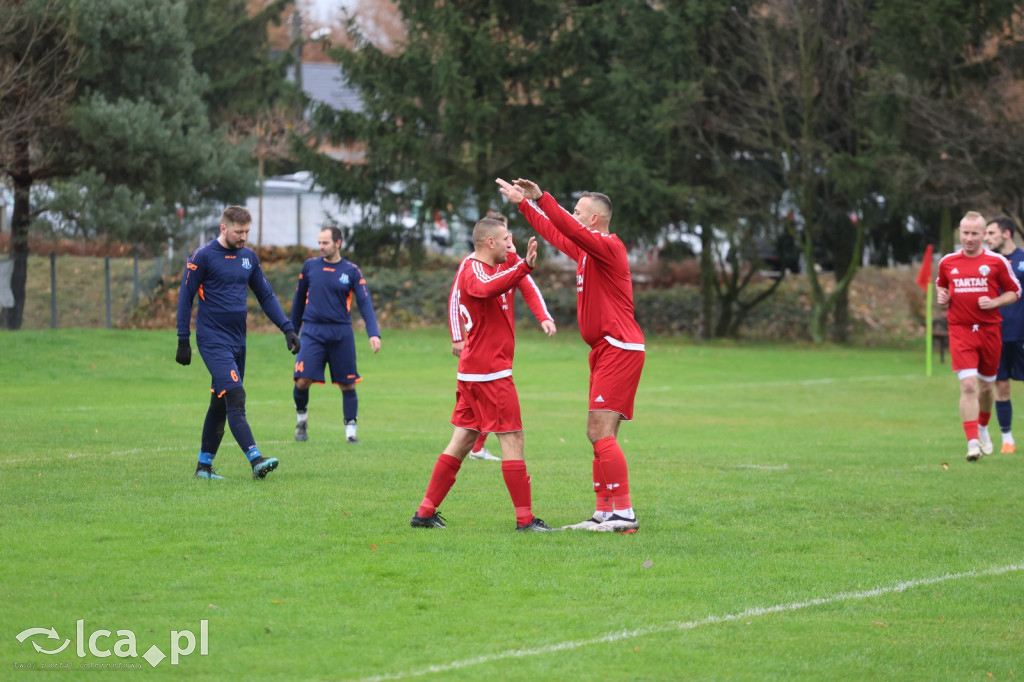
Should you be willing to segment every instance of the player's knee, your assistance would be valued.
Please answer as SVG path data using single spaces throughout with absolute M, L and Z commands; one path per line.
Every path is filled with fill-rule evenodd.
M 224 398 L 228 410 L 244 410 L 245 406 L 246 396 L 245 390 L 241 385 L 226 392 Z
M 300 390 L 305 390 L 309 389 L 312 383 L 312 380 L 304 377 L 300 377 L 295 379 L 295 386 Z
M 341 391 L 345 392 L 354 391 L 356 387 L 357 386 L 353 382 L 353 384 L 339 384 Z

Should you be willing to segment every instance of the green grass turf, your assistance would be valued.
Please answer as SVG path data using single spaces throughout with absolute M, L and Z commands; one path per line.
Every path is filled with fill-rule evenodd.
M 68 331 L 0 333 L 0 548 L 0 669 L 9 680 L 19 665 L 135 663 L 151 678 L 227 679 L 662 680 L 687 679 L 1020 679 L 1024 674 L 1024 455 L 996 455 L 968 465 L 957 410 L 957 384 L 944 365 L 926 378 L 921 352 L 780 346 L 696 346 L 674 340 L 651 340 L 633 422 L 621 426 L 641 532 L 628 536 L 587 533 L 519 534 L 497 462 L 467 461 L 441 510 L 450 524 L 445 531 L 413 530 L 407 523 L 423 494 L 435 458 L 450 438 L 455 366 L 444 331 L 387 331 L 383 351 L 374 357 L 360 338 L 360 446 L 346 446 L 338 389 L 320 386 L 311 389 L 309 442 L 295 443 L 289 355 L 281 334 L 250 336 L 246 381 L 249 419 L 264 455 L 280 457 L 281 467 L 264 481 L 252 481 L 246 461 L 228 433 L 216 462 L 224 482 L 192 479 L 210 381 L 198 355 L 187 369 L 174 364 L 174 332 Z M 520 333 L 516 365 L 536 514 L 554 526 L 580 521 L 591 512 L 590 449 L 585 437 L 586 348 L 570 330 L 550 340 L 531 329 Z M 207 619 L 209 650 L 151 666 L 138 658 L 77 656 L 75 640 L 57 656 L 35 653 L 33 641 L 49 650 L 74 636 L 80 618 L 86 638 L 97 630 L 131 630 L 140 656 L 153 645 L 169 655 L 171 630 L 198 632 Z M 53 626 L 61 638 L 15 639 L 25 628 Z M 122 637 L 114 633 L 97 645 L 110 651 Z

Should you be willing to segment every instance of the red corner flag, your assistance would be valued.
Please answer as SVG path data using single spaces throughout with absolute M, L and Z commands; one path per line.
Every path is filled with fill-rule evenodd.
M 932 276 L 933 246 L 928 244 L 925 251 L 921 268 L 917 278 L 917 283 L 920 288 L 926 291 L 931 280 Z

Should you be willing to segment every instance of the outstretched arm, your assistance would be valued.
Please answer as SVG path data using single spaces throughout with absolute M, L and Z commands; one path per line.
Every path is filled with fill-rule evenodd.
M 543 193 L 537 185 L 528 180 L 518 179 L 515 184 L 499 178 L 496 182 L 502 195 L 517 206 L 519 210 L 537 232 L 554 247 L 574 260 L 578 260 L 582 255 L 577 247 L 556 228 L 546 214 L 530 199 L 534 196 L 541 197 Z

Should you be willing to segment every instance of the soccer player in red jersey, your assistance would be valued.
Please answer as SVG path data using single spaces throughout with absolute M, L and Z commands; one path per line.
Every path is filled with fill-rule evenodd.
M 555 335 L 557 327 L 547 308 L 541 291 L 531 276 L 527 275 L 518 282 L 517 286 L 529 308 L 536 318 L 543 331 L 550 337 Z M 465 336 L 463 332 L 460 313 L 458 309 L 457 286 L 462 269 L 476 257 L 472 252 L 461 263 L 454 280 L 449 300 L 449 323 L 452 342 L 452 354 L 459 357 L 465 344 Z M 500 461 L 500 457 L 496 457 L 484 447 L 488 433 L 481 432 L 469 455 L 469 459 Z M 497 211 L 489 210 L 486 217 L 497 219 L 507 226 L 507 218 Z M 516 253 L 510 230 L 507 239 L 508 253 Z M 514 303 L 514 296 L 507 299 L 511 308 Z
M 452 418 L 454 432 L 448 445 L 436 460 L 424 498 L 411 520 L 411 526 L 421 528 L 446 528 L 437 510 L 454 484 L 459 469 L 481 432 L 496 433 L 501 447 L 503 477 L 514 506 L 518 531 L 552 531 L 543 521 L 533 516 L 530 480 L 524 458 L 524 443 L 518 395 L 512 378 L 515 332 L 511 301 L 516 284 L 532 270 L 537 258 L 536 238 L 530 238 L 525 259 L 508 251 L 509 240 L 507 225 L 493 218 L 483 218 L 473 227 L 474 257 L 461 268 L 454 294 L 462 325 L 466 328 L 466 343 L 459 357 L 457 377 L 456 404 Z
M 645 338 L 635 318 L 630 269 L 625 244 L 609 230 L 612 211 L 611 201 L 605 194 L 584 191 L 571 215 L 532 181 L 517 178 L 514 184 L 498 178 L 501 193 L 518 208 L 540 235 L 577 263 L 577 317 L 582 338 L 590 347 L 590 384 L 587 435 L 593 446 L 592 472 L 597 506 L 593 517 L 565 528 L 597 531 L 636 532 L 638 521 L 632 506 L 626 460 L 617 438 L 620 421 L 632 419 L 635 396 L 645 357 Z
M 997 375 L 1002 347 L 1000 307 L 1014 303 L 1021 298 L 1022 289 L 1007 260 L 984 246 L 986 221 L 979 213 L 970 211 L 961 219 L 959 226 L 961 249 L 941 258 L 936 281 L 937 303 L 947 308 L 952 369 L 957 373 L 960 383 L 959 410 L 968 444 L 967 461 L 975 461 L 993 451 L 992 439 L 986 431 L 994 401 L 993 384 Z

